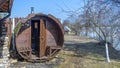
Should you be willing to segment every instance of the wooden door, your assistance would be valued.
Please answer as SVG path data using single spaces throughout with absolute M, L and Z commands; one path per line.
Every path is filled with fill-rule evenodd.
M 45 56 L 46 44 L 46 23 L 42 20 L 44 19 L 40 19 L 40 55 L 39 53 L 40 57 L 40 58 L 44 56 Z

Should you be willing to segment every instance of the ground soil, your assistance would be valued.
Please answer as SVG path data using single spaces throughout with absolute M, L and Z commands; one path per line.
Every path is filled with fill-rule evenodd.
M 19 61 L 11 64 L 11 68 L 120 68 L 120 52 L 115 50 L 113 47 L 109 46 L 110 59 L 111 61 L 109 64 L 106 60 L 105 49 L 104 43 L 101 43 L 101 42 L 94 39 L 92 39 L 85 37 L 75 36 L 65 35 L 65 39 L 64 46 L 63 48 L 57 56 L 52 60 L 48 62 L 42 63 L 33 63 L 25 62 L 25 61 L 23 62 Z

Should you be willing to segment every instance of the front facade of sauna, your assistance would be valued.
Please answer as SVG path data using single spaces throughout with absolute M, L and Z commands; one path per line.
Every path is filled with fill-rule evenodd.
M 34 61 L 49 60 L 55 56 L 62 48 L 64 40 L 64 35 L 62 26 L 59 20 L 55 18 L 55 17 L 51 15 L 39 14 L 30 14 L 29 16 L 24 19 L 23 19 L 20 21 L 19 22 L 15 28 L 15 47 L 19 55 L 23 58 L 29 61 Z

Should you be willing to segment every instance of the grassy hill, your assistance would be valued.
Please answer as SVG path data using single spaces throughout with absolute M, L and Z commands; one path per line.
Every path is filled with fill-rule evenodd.
M 65 35 L 65 41 L 63 49 L 58 55 L 58 57 L 65 59 L 63 60 L 65 61 L 61 62 L 61 64 L 54 67 L 55 68 L 120 68 L 120 52 L 115 50 L 113 47 L 109 46 L 109 49 L 111 62 L 109 63 L 106 62 L 105 48 L 104 44 L 103 44 L 96 40 L 88 38 L 76 36 L 69 36 Z

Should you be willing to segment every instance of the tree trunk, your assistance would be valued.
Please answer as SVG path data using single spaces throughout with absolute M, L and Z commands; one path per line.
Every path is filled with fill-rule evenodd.
M 84 35 L 88 36 L 88 28 L 86 26 L 86 34 Z
M 109 63 L 110 62 L 109 51 L 108 47 L 108 43 L 106 41 L 105 46 L 106 50 L 106 54 L 107 62 Z

